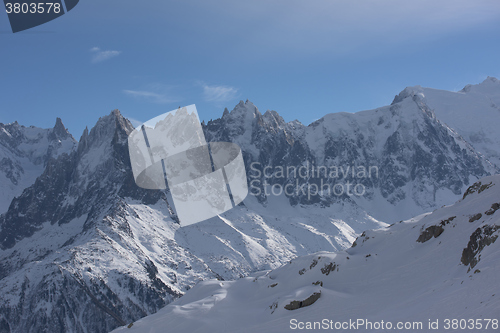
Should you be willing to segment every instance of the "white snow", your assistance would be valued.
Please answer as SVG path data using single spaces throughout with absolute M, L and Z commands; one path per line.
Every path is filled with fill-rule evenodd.
M 498 148 L 500 144 L 500 81 L 490 77 L 481 83 L 476 85 L 468 85 L 463 90 L 456 92 L 427 88 L 420 88 L 425 96 L 424 100 L 434 111 L 438 119 L 442 121 L 454 129 L 470 143 L 480 152 L 484 154 L 490 161 L 498 166 L 500 165 L 500 152 Z
M 171 218 L 165 201 L 148 206 L 126 197 L 122 203 L 123 214 L 111 218 L 103 213 L 113 207 L 103 207 L 102 216 L 94 218 L 90 227 L 84 229 L 86 214 L 62 226 L 45 223 L 34 236 L 20 241 L 12 249 L 0 251 L 1 261 L 15 272 L 0 280 L 0 290 L 6 291 L 3 299 L 11 305 L 18 304 L 24 281 L 29 280 L 28 288 L 35 288 L 42 277 L 50 276 L 55 285 L 61 281 L 51 275 L 56 267 L 61 273 L 68 272 L 87 282 L 101 280 L 122 300 L 143 304 L 120 283 L 128 276 L 145 285 L 152 284 L 145 271 L 145 262 L 151 261 L 158 269 L 157 277 L 175 292 L 185 295 L 156 314 L 138 321 L 128 332 L 163 332 L 166 328 L 178 332 L 272 332 L 289 331 L 289 320 L 314 321 L 330 318 L 337 321 L 361 318 L 372 320 L 419 320 L 451 318 L 483 318 L 500 313 L 497 278 L 500 272 L 498 242 L 485 248 L 475 274 L 459 263 L 472 231 L 483 225 L 499 224 L 499 213 L 488 217 L 484 213 L 500 196 L 499 185 L 472 195 L 454 205 L 441 207 L 432 213 L 420 214 L 425 210 L 450 203 L 458 197 L 449 190 L 438 189 L 432 197 L 418 192 L 423 188 L 432 194 L 433 184 L 428 183 L 408 184 L 401 191 L 415 196 L 399 202 L 397 208 L 388 202 L 377 189 L 372 199 L 360 197 L 324 208 L 318 205 L 292 206 L 284 196 L 269 196 L 264 206 L 250 195 L 241 205 L 221 215 L 197 224 L 181 228 Z M 423 112 L 411 98 L 406 98 L 396 107 L 389 106 L 353 114 L 341 113 L 328 115 L 307 127 L 296 121 L 283 125 L 288 134 L 304 139 L 313 151 L 320 164 L 337 165 L 339 158 L 324 159 L 326 136 L 354 141 L 362 134 L 374 145 L 367 149 L 374 159 L 383 155 L 383 145 L 396 128 L 410 137 L 415 125 L 420 126 Z M 484 122 L 499 105 L 497 81 L 491 80 L 480 85 L 466 87 L 463 92 L 452 93 L 417 87 L 405 89 L 408 94 L 413 92 L 450 126 L 449 130 L 463 149 L 471 144 L 493 160 L 498 152 L 498 132 Z M 0 146 L 0 160 L 5 156 L 23 167 L 24 173 L 17 187 L 8 185 L 9 180 L 0 173 L 0 186 L 8 190 L 0 193 L 0 213 L 6 209 L 11 198 L 33 182 L 43 170 L 42 164 L 37 164 L 47 146 L 43 130 L 30 128 L 25 136 L 38 142 L 21 145 L 24 153 L 19 156 Z M 87 175 L 106 167 L 111 146 L 98 143 L 112 134 L 103 123 L 91 133 L 95 133 L 91 149 L 83 154 L 77 169 L 82 187 L 86 187 Z M 260 152 L 252 141 L 254 121 L 260 111 L 249 101 L 238 105 L 227 120 L 240 124 L 242 128 L 230 127 L 238 144 L 254 157 Z M 441 235 L 422 244 L 416 241 L 423 229 L 452 216 L 457 216 Z M 303 300 L 319 290 L 322 297 L 312 306 L 292 311 L 283 309 L 291 300 Z M 56 155 L 75 148 L 71 142 L 63 142 Z M 473 223 L 468 222 L 471 214 L 483 211 L 483 218 Z M 336 270 L 327 275 L 320 270 L 331 263 L 336 263 Z M 416 217 L 388 228 L 388 224 L 399 220 L 402 215 Z M 270 111 L 264 119 L 269 126 L 277 119 Z M 369 229 L 354 248 L 349 248 L 358 235 Z M 477 106 L 481 116 L 470 116 L 471 106 Z M 72 205 L 77 197 L 66 197 L 63 205 Z M 39 303 L 39 308 L 51 313 L 50 304 Z M 470 120 L 474 131 L 462 130 Z M 498 176 L 482 180 L 498 184 Z M 228 281 L 206 280 L 218 276 Z M 402 169 L 404 165 L 396 161 L 394 165 Z M 408 170 L 398 170 L 402 175 Z
M 7 174 L 5 170 L 0 170 L 0 187 L 2 190 L 0 193 L 0 214 L 6 212 L 13 198 L 21 195 L 24 189 L 28 187 L 34 183 L 37 177 L 41 175 L 45 167 L 44 160 L 50 154 L 51 157 L 56 158 L 64 153 L 69 153 L 76 148 L 76 141 L 71 137 L 63 141 L 59 140 L 52 142 L 49 138 L 52 129 L 43 129 L 32 126 L 27 127 L 15 123 L 6 125 L 1 128 L 3 133 L 12 138 L 14 133 L 16 138 L 13 146 L 5 142 L 0 142 L 0 160 L 2 163 L 7 161 L 11 163 L 14 169 L 7 168 L 14 173 L 14 182 Z M 10 128 L 13 134 L 6 130 L 6 128 Z
M 357 240 L 358 245 L 345 251 L 333 252 L 322 252 L 297 258 L 277 269 L 264 271 L 233 281 L 218 281 L 214 280 L 201 282 L 176 301 L 170 304 L 155 314 L 135 322 L 131 328 L 120 328 L 112 332 L 164 332 L 165 328 L 177 332 L 292 332 L 294 318 L 298 322 L 321 322 L 325 319 L 335 322 L 363 319 L 372 322 L 411 323 L 422 322 L 423 332 L 428 331 L 429 320 L 433 321 L 439 320 L 439 332 L 458 332 L 462 330 L 444 330 L 445 319 L 500 319 L 500 287 L 498 283 L 500 251 L 500 242 L 484 247 L 479 263 L 470 272 L 461 262 L 462 251 L 468 244 L 470 235 L 478 228 L 487 225 L 500 225 L 500 212 L 490 215 L 484 214 L 500 197 L 500 175 L 481 179 L 482 185 L 492 182 L 493 186 L 480 193 L 474 193 L 454 204 L 389 227 L 368 231 Z M 423 230 L 453 216 L 457 217 L 445 226 L 442 234 L 423 243 L 415 242 Z M 286 310 L 284 306 L 295 300 L 304 300 L 317 291 L 322 296 L 312 305 L 294 310 Z M 470 216 L 479 212 L 483 213 L 483 218 L 469 223 Z M 364 332 L 391 331 L 364 328 L 358 330 Z M 327 265 L 335 265 L 335 269 L 326 275 Z M 476 331 L 498 331 L 490 328 Z

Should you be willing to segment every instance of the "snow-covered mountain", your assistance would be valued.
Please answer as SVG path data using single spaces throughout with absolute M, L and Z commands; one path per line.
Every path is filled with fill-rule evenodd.
M 493 164 L 500 165 L 500 155 L 498 147 L 500 146 L 500 98 L 500 81 L 493 77 L 489 77 L 481 83 L 476 85 L 468 85 L 460 91 L 456 92 L 427 88 L 423 88 L 419 86 L 406 88 L 394 101 L 397 101 L 409 95 L 418 95 L 430 109 L 434 111 L 438 119 L 445 123 L 452 128 L 473 146 L 479 152 L 485 155 Z
M 33 126 L 29 127 L 20 126 L 17 122 L 5 125 L 0 122 L 0 189 L 0 214 L 6 212 L 11 201 L 15 196 L 19 196 L 25 188 L 33 184 L 37 177 L 41 175 L 46 165 L 50 158 L 55 158 L 64 153 L 70 153 L 76 146 L 77 142 L 69 133 L 62 123 L 61 119 L 57 118 L 55 126 L 51 129 L 42 129 Z
M 76 332 L 80 331 L 105 332 L 125 323 L 155 312 L 202 280 L 211 278 L 232 279 L 245 276 L 254 271 L 279 267 L 290 259 L 326 248 L 334 250 L 348 247 L 362 230 L 383 224 L 358 211 L 346 211 L 339 215 L 332 208 L 317 212 L 315 207 L 291 207 L 287 201 L 274 203 L 268 210 L 253 197 L 227 214 L 181 229 L 174 216 L 170 205 L 163 192 L 139 189 L 134 183 L 128 156 L 127 135 L 132 129 L 132 125 L 115 110 L 109 115 L 100 119 L 92 130 L 84 132 L 76 150 L 69 155 L 63 154 L 56 160 L 50 160 L 44 172 L 34 184 L 13 200 L 9 211 L 0 217 L 1 263 L 0 287 L 2 291 L 0 309 L 2 327 L 13 332 L 61 331 Z
M 5 292 L 0 303 L 0 324 L 3 330 L 15 332 L 105 332 L 123 323 L 121 318 L 141 317 L 154 312 L 181 293 L 177 290 L 173 290 L 161 281 L 170 281 L 166 276 L 161 280 L 156 277 L 158 269 L 143 250 L 142 241 L 125 235 L 126 242 L 121 241 L 121 234 L 132 235 L 133 229 L 127 222 L 127 216 L 136 213 L 124 203 L 124 197 L 148 204 L 157 203 L 161 193 L 142 190 L 135 186 L 128 161 L 127 135 L 133 127 L 115 110 L 108 116 L 101 118 L 90 132 L 85 130 L 76 149 L 69 155 L 65 154 L 49 161 L 43 174 L 21 196 L 14 199 L 8 212 L 0 217 L 1 252 L 0 289 Z M 204 275 L 203 267 L 193 264 L 191 281 L 196 281 L 196 274 Z M 138 239 L 145 239 L 154 234 L 141 223 L 140 230 L 149 230 Z M 175 255 L 168 255 L 168 251 L 160 251 L 171 260 L 175 260 Z
M 378 109 L 354 113 L 339 113 L 329 114 L 308 126 L 303 125 L 297 121 L 287 123 L 274 111 L 268 111 L 262 115 L 251 102 L 240 102 L 232 112 L 225 111 L 221 119 L 208 122 L 205 127 L 208 141 L 228 141 L 238 143 L 242 148 L 249 173 L 249 183 L 255 194 L 264 193 L 264 181 L 284 187 L 288 185 L 292 195 L 287 196 L 291 204 L 318 204 L 322 206 L 337 206 L 352 205 L 360 208 L 376 219 L 392 223 L 436 208 L 454 201 L 474 181 L 489 174 L 500 171 L 499 165 L 492 164 L 456 131 L 440 121 L 423 96 L 408 87 L 395 100 L 392 104 Z M 362 185 L 365 191 L 362 196 L 329 194 L 309 196 L 297 189 L 306 184 L 315 184 L 320 188 L 327 183 L 333 191 L 335 184 L 344 185 L 348 183 Z M 321 171 L 312 171 L 312 175 L 305 177 L 284 172 L 284 176 L 279 173 L 280 168 L 294 167 L 298 170 L 302 166 Z M 490 144 L 488 150 L 500 152 L 500 145 Z M 360 168 L 367 170 L 374 167 L 373 172 L 358 175 Z M 331 170 L 339 170 L 338 174 L 330 178 Z M 263 203 L 267 199 L 263 194 L 259 198 Z M 500 122 L 500 112 L 495 118 Z M 500 84 L 496 91 L 500 92 Z
M 178 300 L 170 304 L 155 314 L 113 332 L 161 332 L 166 327 L 176 332 L 285 332 L 303 329 L 347 331 L 352 328 L 365 332 L 388 332 L 397 328 L 413 332 L 430 331 L 429 322 L 437 332 L 460 332 L 467 328 L 473 331 L 499 331 L 500 287 L 498 283 L 500 254 L 500 242 L 496 242 L 500 234 L 500 175 L 485 177 L 469 188 L 462 199 L 454 204 L 387 227 L 364 232 L 349 250 L 338 252 L 321 252 L 297 258 L 275 270 L 259 272 L 237 281 L 221 281 L 213 280 L 201 282 Z
M 134 182 L 128 154 L 127 137 L 133 126 L 116 110 L 99 120 L 90 131 L 85 130 L 76 148 L 46 159 L 44 170 L 33 183 L 7 204 L 9 208 L 0 218 L 0 332 L 106 332 L 157 311 L 203 280 L 211 279 L 230 280 L 247 276 L 256 271 L 276 269 L 299 256 L 306 256 L 319 251 L 341 251 L 347 249 L 364 230 L 380 228 L 453 202 L 476 180 L 498 171 L 498 165 L 493 164 L 461 135 L 436 117 L 438 111 L 429 107 L 424 97 L 407 89 L 389 106 L 353 114 L 329 114 L 307 127 L 296 121 L 286 123 L 275 110 L 261 114 L 251 102 L 240 102 L 231 112 L 225 110 L 222 117 L 203 125 L 207 141 L 226 141 L 238 143 L 242 149 L 252 191 L 262 190 L 260 195 L 249 195 L 243 203 L 223 215 L 180 229 L 168 192 L 140 189 Z M 321 180 L 331 185 L 356 182 L 364 186 L 366 192 L 363 196 L 327 194 L 309 196 L 300 190 L 303 186 L 321 185 Z M 303 177 L 291 174 L 282 177 L 277 171 L 281 167 L 303 167 L 308 166 L 338 168 L 340 174 Z M 264 181 L 294 189 L 290 195 L 264 195 Z M 351 168 L 377 166 L 378 173 L 372 177 L 359 177 Z

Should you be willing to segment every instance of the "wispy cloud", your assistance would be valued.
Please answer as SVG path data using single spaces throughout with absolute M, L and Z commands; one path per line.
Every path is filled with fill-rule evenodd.
M 89 50 L 92 52 L 92 57 L 91 62 L 93 63 L 97 63 L 102 62 L 109 59 L 117 56 L 121 54 L 121 51 L 111 50 L 102 50 L 98 47 L 94 47 Z
M 236 98 L 238 90 L 234 87 L 219 85 L 209 85 L 202 83 L 204 99 L 209 102 L 215 102 L 217 103 L 229 101 Z
M 142 90 L 123 90 L 124 93 L 135 98 L 140 99 L 146 100 L 146 101 L 159 104 L 164 104 L 169 103 L 176 102 L 179 100 L 174 98 L 173 98 L 166 93 L 165 92 L 161 92 Z
M 320 0 L 314 1 L 292 0 L 274 0 L 233 1 L 229 0 L 207 1 L 199 0 L 196 7 L 198 11 L 192 15 L 210 11 L 211 15 L 200 16 L 193 20 L 198 27 L 203 27 L 203 33 L 221 43 L 230 39 L 235 41 L 227 52 L 233 52 L 234 56 L 251 59 L 276 58 L 278 53 L 287 57 L 294 57 L 313 54 L 337 55 L 341 56 L 350 54 L 363 55 L 394 53 L 394 46 L 411 46 L 418 48 L 420 44 L 446 37 L 452 34 L 468 33 L 474 28 L 498 21 L 500 10 L 500 0 L 426 0 L 412 1 L 390 0 Z M 255 21 L 262 22 L 247 29 L 248 25 Z

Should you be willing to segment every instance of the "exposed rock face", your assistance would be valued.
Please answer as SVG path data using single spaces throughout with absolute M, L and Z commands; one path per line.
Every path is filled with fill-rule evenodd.
M 463 198 L 464 199 L 469 195 L 475 193 L 480 193 L 487 189 L 491 187 L 492 185 L 491 183 L 485 184 L 480 183 L 482 182 L 477 182 L 475 183 L 467 189 L 468 190 L 464 193 Z
M 334 271 L 338 271 L 339 269 L 338 265 L 332 262 L 328 264 L 327 264 L 322 268 L 321 269 L 322 274 L 328 275 L 332 272 Z
M 478 220 L 482 217 L 482 214 L 480 213 L 476 213 L 478 214 L 475 214 L 469 218 L 469 222 L 471 223 Z
M 440 222 L 439 225 L 430 226 L 425 229 L 419 236 L 417 240 L 417 242 L 423 243 L 429 240 L 433 237 L 436 238 L 440 236 L 444 231 L 444 226 L 448 224 L 456 218 L 456 216 L 454 216 Z
M 427 228 L 426 228 L 424 232 L 420 234 L 419 239 L 418 237 L 417 242 L 423 243 L 429 240 L 433 237 L 436 238 L 444 232 L 444 228 L 441 226 L 431 226 Z
M 11 201 L 15 196 L 19 196 L 25 188 L 33 184 L 37 177 L 41 175 L 50 160 L 58 157 L 63 154 L 69 154 L 76 148 L 77 142 L 71 135 L 64 126 L 60 118 L 57 118 L 55 126 L 51 129 L 44 129 L 33 127 L 24 127 L 16 122 L 14 123 L 5 125 L 0 122 L 0 186 L 2 190 L 0 194 L 0 214 L 6 212 Z
M 495 231 L 499 230 L 500 226 L 494 225 L 487 225 L 480 228 L 477 228 L 475 232 L 470 236 L 470 240 L 466 247 L 463 251 L 461 261 L 463 265 L 469 266 L 468 272 L 475 267 L 480 260 L 481 255 L 480 254 L 483 249 L 487 246 L 491 245 L 498 239 L 498 235 L 494 235 Z
M 321 292 L 316 292 L 304 300 L 302 301 L 292 301 L 284 307 L 285 309 L 290 310 L 295 310 L 300 308 L 309 306 L 315 303 L 321 296 Z
M 500 203 L 493 203 L 491 207 L 488 211 L 485 212 L 486 215 L 493 215 L 499 208 L 500 210 Z

